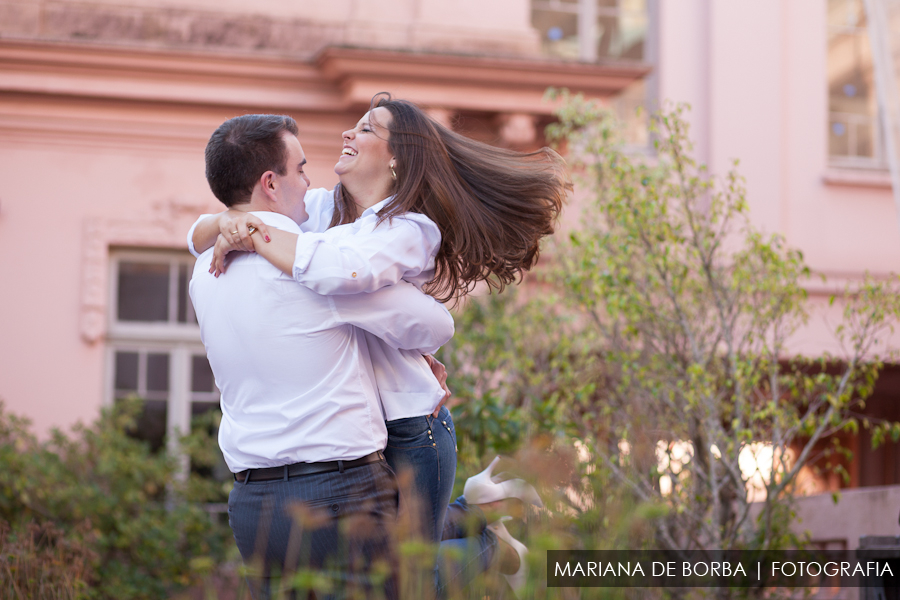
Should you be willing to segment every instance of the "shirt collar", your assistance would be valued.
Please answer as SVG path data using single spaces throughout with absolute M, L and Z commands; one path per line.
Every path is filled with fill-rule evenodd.
M 300 226 L 293 220 L 285 215 L 269 211 L 250 211 L 250 213 L 257 217 L 267 225 L 273 226 L 279 229 L 298 234 L 301 232 Z
M 394 196 L 392 195 L 364 210 L 360 217 L 361 218 L 366 216 L 369 214 L 376 214 L 385 206 L 394 199 Z

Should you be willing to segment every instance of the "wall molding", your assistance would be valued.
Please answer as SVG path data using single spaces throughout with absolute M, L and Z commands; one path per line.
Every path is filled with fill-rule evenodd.
M 113 101 L 237 108 L 269 112 L 283 111 L 342 112 L 367 104 L 373 93 L 387 89 L 426 106 L 549 114 L 554 108 L 541 100 L 547 87 L 567 88 L 590 97 L 609 98 L 650 72 L 648 64 L 612 61 L 592 64 L 535 58 L 494 57 L 430 52 L 407 52 L 354 47 L 327 47 L 312 60 L 278 56 L 122 47 L 107 45 L 2 39 L 0 43 L 0 94 L 18 94 Z
M 79 314 L 80 332 L 82 339 L 90 345 L 106 339 L 109 309 L 109 260 L 110 248 L 120 246 L 152 249 L 186 251 L 185 234 L 198 215 L 212 211 L 207 202 L 181 198 L 171 198 L 154 204 L 146 218 L 86 217 L 83 223 L 81 297 Z

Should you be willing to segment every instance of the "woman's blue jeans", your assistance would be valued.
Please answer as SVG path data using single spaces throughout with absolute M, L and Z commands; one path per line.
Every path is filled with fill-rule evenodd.
M 441 544 L 434 576 L 435 590 L 438 598 L 445 598 L 451 589 L 462 589 L 478 574 L 485 571 L 492 561 L 497 544 L 496 536 L 487 528 L 484 516 L 477 507 L 468 505 L 462 496 L 450 505 L 450 499 L 455 478 L 457 454 L 456 435 L 451 415 L 447 407 L 442 407 L 437 419 L 430 415 L 387 421 L 388 443 L 384 453 L 388 463 L 398 475 L 407 472 L 411 474 L 413 491 L 418 497 L 412 505 L 418 507 L 419 527 L 423 538 Z
M 488 569 L 492 563 L 498 546 L 497 536 L 487 527 L 485 516 L 479 507 L 468 504 L 461 495 L 448 509 L 438 556 L 438 565 L 435 579 L 438 599 L 447 598 L 452 592 L 463 590 L 474 578 Z
M 388 463 L 398 476 L 408 471 L 412 476 L 412 490 L 419 498 L 411 504 L 418 507 L 419 518 L 417 523 L 423 539 L 440 542 L 447 508 L 449 504 L 455 479 L 457 455 L 455 430 L 450 412 L 446 407 L 442 407 L 437 418 L 428 415 L 387 421 L 388 441 L 384 453 Z

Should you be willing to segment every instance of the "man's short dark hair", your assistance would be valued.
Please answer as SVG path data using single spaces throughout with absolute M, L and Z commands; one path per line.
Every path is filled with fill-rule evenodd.
M 266 171 L 272 171 L 280 175 L 285 175 L 286 148 L 281 134 L 286 131 L 296 136 L 298 132 L 297 124 L 292 117 L 280 115 L 255 114 L 236 117 L 225 122 L 212 134 L 205 151 L 207 180 L 214 195 L 227 207 L 249 202 L 255 184 Z

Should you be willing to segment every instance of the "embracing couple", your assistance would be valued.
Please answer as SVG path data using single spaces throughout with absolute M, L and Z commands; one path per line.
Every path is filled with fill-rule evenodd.
M 221 398 L 220 447 L 235 480 L 229 499 L 229 520 L 244 562 L 260 568 L 249 580 L 255 598 L 269 596 L 272 577 L 280 573 L 321 572 L 330 582 L 314 591 L 319 599 L 357 594 L 399 598 L 395 523 L 400 501 L 395 473 L 410 472 L 415 499 L 406 499 L 426 540 L 441 544 L 427 595 L 444 596 L 505 555 L 501 569 L 515 589 L 524 579 L 524 546 L 510 536 L 500 520 L 490 526 L 479 506 L 512 498 L 540 505 L 535 489 L 517 478 L 499 482 L 489 469 L 467 481 L 463 496 L 450 503 L 456 468 L 456 437 L 447 402 L 446 370 L 430 355 L 453 336 L 453 320 L 441 302 L 462 297 L 481 281 L 502 288 L 536 263 L 540 238 L 552 232 L 568 187 L 563 160 L 550 149 L 521 154 L 472 141 L 441 126 L 415 105 L 380 93 L 356 126 L 343 133 L 343 150 L 335 168 L 341 183 L 332 190 L 310 189 L 296 123 L 284 115 L 244 115 L 225 122 L 213 134 L 206 148 L 206 175 L 212 191 L 229 210 L 200 218 L 188 234 L 189 249 L 198 257 L 189 289 Z

